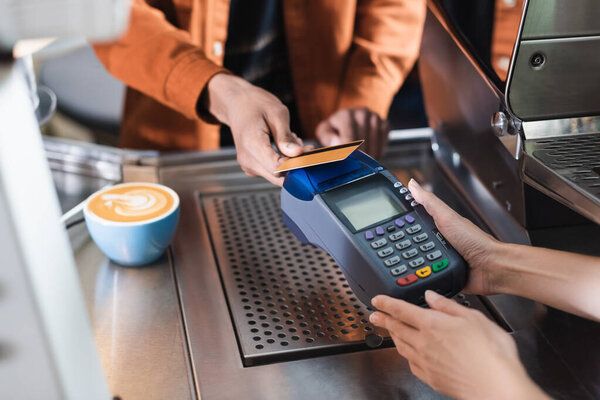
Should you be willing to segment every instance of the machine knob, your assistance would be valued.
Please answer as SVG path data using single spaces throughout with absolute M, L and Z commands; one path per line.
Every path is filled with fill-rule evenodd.
M 491 126 L 494 133 L 497 137 L 501 137 L 505 136 L 508 132 L 509 122 L 507 117 L 504 112 L 498 112 L 494 113 L 491 119 Z

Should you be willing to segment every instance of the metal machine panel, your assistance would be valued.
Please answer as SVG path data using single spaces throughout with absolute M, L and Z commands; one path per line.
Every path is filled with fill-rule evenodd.
M 556 1 L 528 0 L 525 5 L 524 15 L 511 63 L 506 89 L 506 99 L 508 107 L 515 116 L 523 121 L 600 115 L 600 96 L 596 96 L 600 89 L 600 82 L 597 78 L 597 72 L 600 65 L 600 24 L 594 11 L 600 8 L 597 2 L 589 0 L 576 2 L 560 0 Z
M 513 66 L 512 75 L 508 82 L 507 102 L 513 113 L 520 119 L 526 121 L 535 120 L 600 115 L 600 81 L 596 78 L 600 68 L 600 36 L 589 37 L 565 38 L 521 41 Z
M 588 36 L 600 34 L 600 29 L 597 16 L 600 15 L 600 3 L 596 0 L 577 0 L 577 3 L 570 0 L 529 0 L 529 5 L 527 21 L 524 27 L 523 34 L 523 39 L 537 39 L 557 37 Z

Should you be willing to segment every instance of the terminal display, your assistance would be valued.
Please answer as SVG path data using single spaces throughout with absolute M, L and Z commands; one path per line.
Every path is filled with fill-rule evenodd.
M 367 227 L 388 219 L 406 211 L 400 204 L 397 199 L 395 199 L 385 190 L 381 188 L 374 188 L 353 194 L 348 197 L 337 202 L 337 206 L 352 225 L 355 230 L 360 230 Z

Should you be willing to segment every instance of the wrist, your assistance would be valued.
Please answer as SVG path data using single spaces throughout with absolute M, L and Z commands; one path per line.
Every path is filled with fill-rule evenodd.
M 200 101 L 202 107 L 221 123 L 228 125 L 230 120 L 229 110 L 232 103 L 232 99 L 244 90 L 244 85 L 249 84 L 241 78 L 227 73 L 218 73 L 209 80 L 201 96 Z
M 490 249 L 487 259 L 488 263 L 486 270 L 488 288 L 490 293 L 506 293 L 509 288 L 511 279 L 513 260 L 514 262 L 515 251 L 514 247 L 515 245 L 494 240 L 494 242 Z

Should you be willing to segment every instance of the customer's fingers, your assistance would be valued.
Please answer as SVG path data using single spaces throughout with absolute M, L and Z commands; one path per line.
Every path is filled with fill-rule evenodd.
M 303 148 L 302 150 L 303 142 L 290 130 L 289 115 L 289 111 L 284 105 L 274 110 L 270 111 L 265 121 L 268 126 L 277 147 L 285 156 L 292 157 L 302 154 Z
M 337 132 L 333 127 L 328 120 L 324 120 L 316 127 L 315 135 L 319 142 L 324 146 L 334 146 L 342 143 L 340 138 Z
M 358 136 L 358 125 L 355 119 L 353 114 L 353 110 L 349 109 L 344 109 L 337 112 L 331 116 L 328 120 L 330 125 L 337 133 L 339 137 L 340 143 L 344 143 L 349 142 L 353 140 L 358 137 L 365 137 L 363 136 Z M 365 116 L 360 116 L 361 119 Z

